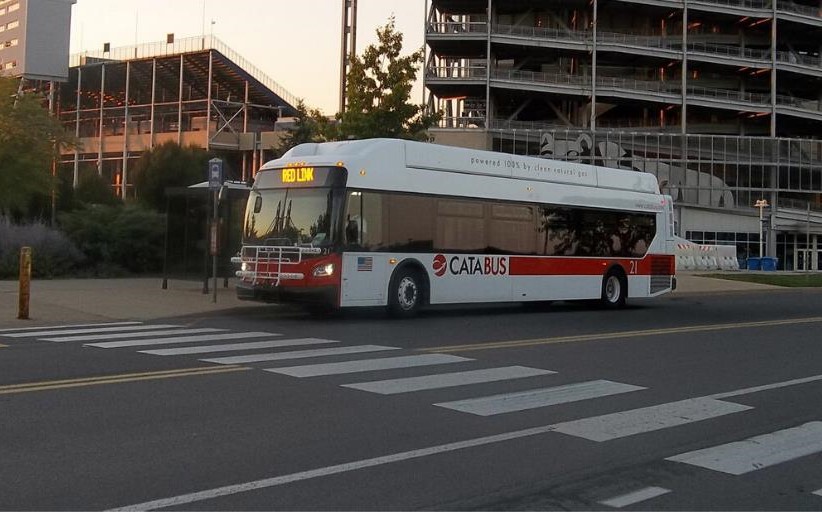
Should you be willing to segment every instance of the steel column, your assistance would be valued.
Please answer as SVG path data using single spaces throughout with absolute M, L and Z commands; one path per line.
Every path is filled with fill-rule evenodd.
M 597 36 L 598 14 L 598 0 L 593 0 L 593 31 L 591 78 L 592 87 L 590 121 L 590 128 L 593 133 L 596 129 L 596 91 L 597 69 Z
M 127 60 L 126 65 L 125 99 L 124 108 L 124 121 L 123 144 L 123 155 L 121 173 L 121 198 L 125 201 L 126 197 L 128 170 L 128 150 L 129 128 L 129 112 L 130 74 L 131 62 Z
M 150 118 L 150 129 L 149 148 L 153 149 L 154 145 L 155 123 L 155 113 L 156 91 L 156 71 L 157 61 L 156 57 L 152 59 L 152 72 L 151 95 Z
M 104 121 L 105 84 L 105 64 L 101 64 L 101 76 L 100 99 L 99 135 L 98 159 L 97 163 L 98 175 L 102 176 L 103 149 L 104 139 L 103 127 Z
M 179 83 L 178 96 L 178 125 L 177 130 L 178 134 L 177 139 L 178 144 L 182 145 L 182 102 L 183 90 L 184 68 L 184 56 L 182 53 L 180 56 Z
M 82 67 L 78 67 L 76 95 L 75 138 L 79 141 L 80 133 L 80 112 L 82 73 Z M 79 146 L 76 145 L 74 149 L 74 157 L 73 180 L 72 186 L 75 190 L 79 183 Z
M 208 76 L 207 99 L 206 133 L 205 150 L 208 151 L 210 146 L 211 138 L 210 123 L 211 119 L 212 105 L 213 65 L 213 50 L 209 50 L 208 57 Z

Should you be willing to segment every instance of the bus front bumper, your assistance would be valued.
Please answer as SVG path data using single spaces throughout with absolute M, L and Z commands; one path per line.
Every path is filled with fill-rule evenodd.
M 236 289 L 238 299 L 243 300 L 277 303 L 321 303 L 337 305 L 338 291 L 337 286 L 301 287 L 273 286 L 251 285 L 243 282 L 237 284 Z

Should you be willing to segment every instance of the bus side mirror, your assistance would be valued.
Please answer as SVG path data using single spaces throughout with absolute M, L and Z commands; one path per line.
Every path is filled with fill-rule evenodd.
M 255 200 L 253 213 L 260 213 L 262 205 L 262 198 L 258 195 Z

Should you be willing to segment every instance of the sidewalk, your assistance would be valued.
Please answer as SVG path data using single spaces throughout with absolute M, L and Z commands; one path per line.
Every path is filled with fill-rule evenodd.
M 19 283 L 15 281 L 0 281 L 0 328 L 10 328 L 59 324 L 103 322 L 121 320 L 148 320 L 160 318 L 215 312 L 238 307 L 260 307 L 266 304 L 237 300 L 234 287 L 235 280 L 229 280 L 229 288 L 224 288 L 222 279 L 218 279 L 217 302 L 213 302 L 213 289 L 207 294 L 202 293 L 203 281 L 168 280 L 168 289 L 162 290 L 162 278 L 148 278 L 33 280 L 31 287 L 29 320 L 17 320 Z M 779 287 L 698 276 L 694 273 L 682 272 L 677 275 L 678 285 L 674 295 L 682 294 L 775 289 Z
M 167 289 L 162 289 L 162 278 L 80 279 L 32 280 L 28 320 L 18 320 L 19 281 L 0 281 L 0 328 L 9 328 L 68 323 L 84 323 L 123 320 L 143 320 L 213 312 L 240 307 L 260 307 L 263 303 L 237 300 L 233 280 L 229 280 L 229 288 L 223 288 L 223 279 L 218 279 L 217 302 L 213 302 L 212 280 L 209 281 L 209 294 L 203 294 L 203 281 L 169 280 Z
M 786 289 L 782 287 L 719 278 L 722 273 L 741 273 L 746 271 L 681 271 L 677 273 L 677 288 L 673 294 L 694 293 L 708 293 L 761 290 Z M 716 278 L 708 277 L 702 277 L 708 275 L 716 275 Z

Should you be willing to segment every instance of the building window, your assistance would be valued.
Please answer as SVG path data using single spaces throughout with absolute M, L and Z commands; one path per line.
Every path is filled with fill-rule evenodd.
M 16 61 L 10 61 L 12 62 L 8 62 L 4 65 L 4 69 L 7 70 L 14 69 L 12 68 L 16 67 Z
M 10 30 L 18 27 L 19 25 L 19 21 L 17 20 L 10 22 L 6 25 L 6 28 Z
M 4 32 L 5 30 L 5 25 L 0 25 L 0 33 Z
M 0 8 L 0 16 L 2 16 L 6 14 L 6 9 L 4 8 Z
M 13 4 L 8 7 L 8 12 L 10 13 L 16 11 L 20 8 L 20 6 L 19 2 Z

